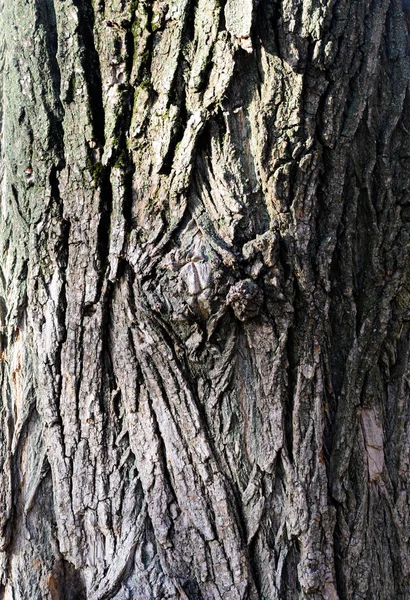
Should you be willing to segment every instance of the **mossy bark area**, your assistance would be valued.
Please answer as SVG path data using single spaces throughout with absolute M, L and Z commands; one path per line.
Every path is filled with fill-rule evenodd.
M 0 365 L 2 417 L 0 427 L 0 596 L 6 600 L 130 600 L 320 600 L 404 600 L 410 597 L 410 371 L 410 110 L 407 6 L 396 0 L 176 0 L 151 2 L 111 0 L 0 0 L 0 186 Z

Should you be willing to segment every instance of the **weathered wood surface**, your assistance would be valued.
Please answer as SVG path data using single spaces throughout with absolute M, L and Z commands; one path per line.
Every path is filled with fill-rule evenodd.
M 172 600 L 409 599 L 410 473 L 409 341 L 410 293 L 410 109 L 407 5 L 395 0 L 121 0 L 0 0 L 0 183 L 0 349 L 1 353 L 0 494 L 1 597 L 7 600 Z

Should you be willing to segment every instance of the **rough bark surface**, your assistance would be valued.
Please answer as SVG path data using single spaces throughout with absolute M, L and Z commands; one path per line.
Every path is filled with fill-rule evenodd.
M 385 0 L 0 0 L 1 188 L 0 239 L 0 375 L 1 381 L 0 470 L 0 596 L 6 600 L 187 600 L 410 599 L 410 324 L 410 128 L 408 2 Z

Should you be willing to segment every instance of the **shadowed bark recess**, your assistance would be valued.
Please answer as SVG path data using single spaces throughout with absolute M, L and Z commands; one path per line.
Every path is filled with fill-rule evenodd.
M 1 396 L 0 449 L 0 597 L 6 600 L 376 600 L 410 598 L 410 126 L 408 1 L 394 0 L 0 0 L 0 366 Z

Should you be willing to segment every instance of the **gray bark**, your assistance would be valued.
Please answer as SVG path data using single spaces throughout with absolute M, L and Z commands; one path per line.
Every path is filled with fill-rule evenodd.
M 41 0 L 0 0 L 0 192 L 0 364 L 2 417 L 0 427 L 0 596 L 6 600 L 154 600 L 405 599 L 410 597 L 410 413 L 409 408 L 410 294 L 410 116 L 407 2 L 393 0 Z

